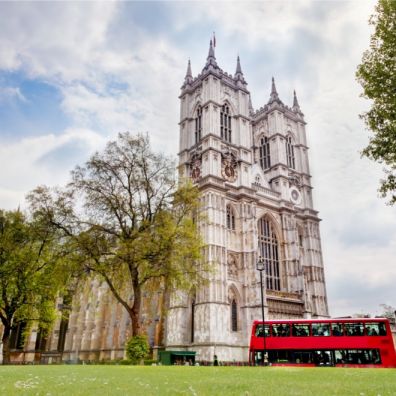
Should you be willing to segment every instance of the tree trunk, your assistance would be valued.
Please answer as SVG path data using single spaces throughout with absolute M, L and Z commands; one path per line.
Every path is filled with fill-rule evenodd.
M 3 353 L 2 351 L 3 359 L 3 365 L 11 363 L 10 362 L 10 343 L 9 345 L 11 330 L 11 326 L 7 325 L 4 325 L 4 328 L 2 337 Z
M 134 287 L 134 300 L 132 308 L 130 312 L 130 315 L 132 323 L 132 336 L 140 335 L 141 333 L 140 312 L 141 314 L 141 301 L 142 293 L 140 285 L 135 284 Z

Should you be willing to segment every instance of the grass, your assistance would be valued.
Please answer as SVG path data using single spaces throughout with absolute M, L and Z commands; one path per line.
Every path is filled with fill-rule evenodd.
M 0 366 L 0 395 L 43 395 L 47 396 L 62 395 L 93 395 L 97 396 L 114 395 L 200 395 L 241 395 L 245 396 L 256 395 L 292 396 L 303 395 L 313 395 L 317 396 L 332 395 L 379 396 L 396 395 L 396 369 L 358 369 L 267 367 L 176 367 L 118 366 L 92 365 L 86 366 L 56 365 L 50 366 Z

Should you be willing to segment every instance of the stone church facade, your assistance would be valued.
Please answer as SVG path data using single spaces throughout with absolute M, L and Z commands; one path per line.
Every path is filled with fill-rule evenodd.
M 206 63 L 200 74 L 193 79 L 190 62 L 181 91 L 180 138 L 179 163 L 182 177 L 189 177 L 198 185 L 201 192 L 203 219 L 200 228 L 206 245 L 204 256 L 213 268 L 208 285 L 184 295 L 172 296 L 167 319 L 166 349 L 188 349 L 197 351 L 197 360 L 212 360 L 215 354 L 223 361 L 246 361 L 252 321 L 261 319 L 260 275 L 256 268 L 257 260 L 264 261 L 264 302 L 266 318 L 309 318 L 328 317 L 328 310 L 319 225 L 318 212 L 313 208 L 311 179 L 304 117 L 295 94 L 292 108 L 287 106 L 279 98 L 273 78 L 269 102 L 257 110 L 253 109 L 251 99 L 238 57 L 236 71 L 233 76 L 219 68 L 211 42 Z
M 256 111 L 252 107 L 250 95 L 238 58 L 236 72 L 233 76 L 219 68 L 211 42 L 206 63 L 200 74 L 193 79 L 190 62 L 181 91 L 180 138 L 179 160 L 181 176 L 191 178 L 201 191 L 203 221 L 199 226 L 205 243 L 204 256 L 213 269 L 207 285 L 189 292 L 171 296 L 164 327 L 159 314 L 163 296 L 143 296 L 144 312 L 141 325 L 147 329 L 150 344 L 155 348 L 162 345 L 171 350 L 192 350 L 197 352 L 197 361 L 212 360 L 215 353 L 223 361 L 247 361 L 252 320 L 261 319 L 260 277 L 255 265 L 260 258 L 264 263 L 264 304 L 266 318 L 305 318 L 328 317 L 328 311 L 319 226 L 318 212 L 313 209 L 311 180 L 304 118 L 295 95 L 292 108 L 280 101 L 273 79 L 269 102 Z M 28 361 L 54 362 L 83 360 L 88 361 L 124 358 L 124 345 L 130 334 L 130 320 L 125 310 L 112 296 L 105 284 L 93 278 L 68 301 L 58 301 L 59 317 L 51 334 L 44 338 L 34 326 L 23 344 L 23 326 L 18 326 L 12 337 L 12 359 L 19 362 Z

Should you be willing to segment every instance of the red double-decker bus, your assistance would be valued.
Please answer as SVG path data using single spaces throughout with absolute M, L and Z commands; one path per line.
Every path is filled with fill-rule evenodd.
M 327 366 L 346 367 L 396 367 L 396 354 L 392 335 L 388 319 L 381 318 L 369 319 L 364 318 L 354 319 L 341 319 L 291 320 L 277 320 L 262 322 L 256 320 L 253 324 L 250 344 L 249 359 L 251 365 L 269 364 L 274 365 Z

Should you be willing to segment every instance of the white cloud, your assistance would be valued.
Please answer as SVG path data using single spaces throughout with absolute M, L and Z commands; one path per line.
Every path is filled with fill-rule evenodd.
M 1 207 L 9 209 L 15 208 L 19 205 L 24 206 L 24 198 L 27 193 L 38 185 L 44 184 L 55 185 L 61 185 L 67 182 L 70 171 L 75 162 L 71 162 L 70 167 L 63 167 L 55 169 L 50 157 L 48 157 L 51 153 L 70 145 L 81 148 L 86 158 L 95 150 L 103 146 L 105 139 L 100 135 L 91 130 L 79 128 L 80 129 L 68 129 L 63 133 L 59 135 L 45 135 L 37 137 L 25 138 L 16 142 L 0 142 L 0 156 L 3 165 L 0 173 L 1 199 Z
M 374 1 L 346 2 L 269 1 L 265 2 L 168 3 L 167 9 L 172 22 L 162 33 L 151 34 L 150 15 L 146 26 L 129 23 L 127 18 L 119 18 L 132 8 L 132 3 L 0 3 L 0 13 L 9 17 L 3 17 L 0 35 L 0 70 L 22 71 L 29 76 L 51 84 L 61 92 L 60 107 L 69 118 L 70 127 L 63 132 L 56 129 L 53 134 L 1 143 L 0 157 L 7 166 L 0 172 L 1 206 L 15 207 L 25 193 L 39 183 L 55 184 L 64 182 L 72 165 L 85 160 L 82 156 L 101 146 L 106 138 L 120 131 L 149 132 L 156 149 L 175 154 L 178 149 L 178 96 L 188 57 L 192 57 L 195 76 L 204 64 L 207 46 L 212 30 L 216 30 L 218 61 L 221 67 L 230 72 L 234 71 L 236 51 L 243 50 L 242 65 L 256 107 L 268 101 L 270 78 L 274 72 L 280 97 L 288 104 L 291 100 L 292 89 L 296 87 L 302 109 L 306 114 L 313 178 L 315 205 L 323 219 L 322 230 L 324 258 L 333 315 L 352 305 L 354 297 L 343 295 L 337 286 L 344 277 L 356 278 L 355 301 L 363 299 L 365 290 L 358 290 L 364 282 L 382 298 L 379 288 L 395 275 L 391 260 L 395 255 L 396 227 L 392 210 L 377 198 L 376 188 L 382 170 L 371 162 L 361 159 L 359 153 L 367 143 L 367 135 L 358 114 L 365 110 L 368 104 L 359 97 L 361 91 L 354 79 L 355 69 L 369 43 L 370 28 L 367 21 L 374 8 Z M 24 100 L 23 92 L 14 84 L 8 84 L 8 90 L 0 94 L 2 98 Z M 373 260 L 378 271 L 366 281 Z M 68 161 L 61 153 L 73 151 Z M 210 30 L 202 33 L 201 24 Z
M 85 79 L 90 76 L 86 73 L 100 56 L 109 25 L 115 16 L 119 5 L 115 2 L 100 3 L 6 3 L 0 4 L 2 15 L 2 29 L 0 37 L 0 68 L 4 70 L 11 70 L 24 69 L 30 76 L 63 81 L 70 81 L 81 78 Z

